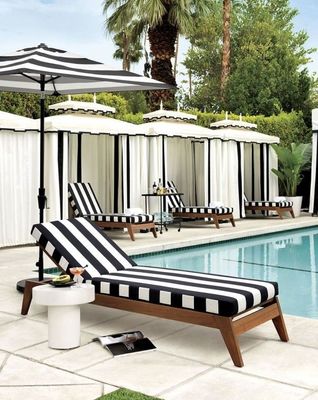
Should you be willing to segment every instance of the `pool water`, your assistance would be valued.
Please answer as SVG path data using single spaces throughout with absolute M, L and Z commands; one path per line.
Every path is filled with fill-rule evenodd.
M 318 228 L 306 228 L 267 235 L 187 248 L 145 255 L 140 255 L 132 257 L 138 264 L 202 272 L 213 273 L 265 280 L 275 281 L 279 282 L 280 301 L 284 313 L 294 315 L 318 319 Z

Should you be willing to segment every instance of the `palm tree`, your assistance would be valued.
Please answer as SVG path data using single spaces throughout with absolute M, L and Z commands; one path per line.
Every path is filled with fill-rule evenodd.
M 147 28 L 150 47 L 153 57 L 151 67 L 151 76 L 155 79 L 175 86 L 176 84 L 171 61 L 175 54 L 175 44 L 178 33 L 183 34 L 187 32 L 195 22 L 196 16 L 203 15 L 208 12 L 213 1 L 209 0 L 107 0 L 103 0 L 104 4 L 103 11 L 106 16 L 106 29 L 110 32 L 120 32 L 126 28 L 128 22 L 134 21 L 139 28 L 140 35 Z M 165 103 L 174 101 L 174 91 L 153 91 L 150 95 L 150 102 L 152 110 L 157 107 L 162 99 Z M 109 11 L 113 13 L 108 18 L 107 15 Z
M 115 44 L 117 48 L 113 55 L 115 59 L 122 59 L 122 65 L 123 69 L 129 71 L 130 69 L 131 63 L 138 63 L 143 56 L 142 50 L 143 48 L 139 40 L 133 40 L 132 36 L 128 30 L 120 32 L 114 35 L 113 39 Z
M 222 51 L 221 72 L 221 80 L 220 84 L 221 92 L 221 99 L 224 100 L 224 92 L 226 85 L 230 72 L 230 42 L 231 38 L 230 27 L 231 3 L 231 0 L 223 0 L 223 47 Z

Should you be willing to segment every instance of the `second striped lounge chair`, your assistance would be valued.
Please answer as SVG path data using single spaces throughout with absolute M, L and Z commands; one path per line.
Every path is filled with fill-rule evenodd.
M 155 239 L 157 236 L 153 215 L 149 214 L 142 214 L 132 215 L 113 213 L 103 213 L 101 208 L 90 183 L 70 183 L 68 186 L 68 194 L 69 202 L 75 217 L 84 217 L 89 219 L 94 222 L 99 226 L 103 228 L 127 228 L 131 240 L 135 240 L 134 232 L 143 229 L 148 229 L 152 232 Z
M 201 219 L 208 218 L 212 220 L 218 230 L 220 228 L 219 221 L 229 220 L 231 223 L 234 228 L 235 224 L 233 214 L 233 207 L 226 207 L 222 206 L 218 207 L 194 206 L 185 206 L 180 195 L 176 194 L 174 195 L 167 196 L 167 202 L 169 210 L 173 216 L 178 218 Z M 174 182 L 170 180 L 171 181 L 167 181 L 167 187 L 170 193 L 178 193 Z
M 243 367 L 243 362 L 238 339 L 239 335 L 271 319 L 282 341 L 289 341 L 278 299 L 278 286 L 276 282 L 272 282 L 228 276 L 138 265 L 117 246 L 102 230 L 85 218 L 77 218 L 34 225 L 31 233 L 45 253 L 63 270 L 68 271 L 71 266 L 87 266 L 83 274 L 84 279 L 91 279 L 95 289 L 96 298 L 95 304 L 204 326 L 219 329 L 233 361 L 236 366 Z M 31 299 L 25 290 L 23 308 L 25 315 L 29 307 Z M 210 353 L 213 359 L 213 348 Z

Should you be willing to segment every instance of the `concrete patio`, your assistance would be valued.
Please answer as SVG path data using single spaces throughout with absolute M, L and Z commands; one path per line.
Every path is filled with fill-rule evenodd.
M 47 335 L 47 316 L 45 308 L 32 304 L 29 314 L 24 318 L 20 313 L 22 295 L 15 290 L 16 281 L 37 275 L 32 271 L 37 257 L 38 248 L 32 246 L 0 250 L 0 399 L 12 400 L 55 399 L 92 400 L 105 393 L 124 387 L 169 400 L 189 400 L 195 398 L 199 400 L 272 399 L 299 399 L 318 400 L 318 320 L 285 315 L 290 338 L 290 343 L 280 342 L 272 323 L 267 323 L 242 336 L 240 341 L 245 365 L 242 369 L 234 367 L 218 331 L 210 329 L 92 305 L 82 306 L 82 346 L 72 350 L 62 351 L 48 348 Z M 237 222 L 237 227 L 233 228 L 228 224 L 222 224 L 220 231 L 206 224 L 199 227 L 185 225 L 181 232 L 177 232 L 177 226 L 172 226 L 155 240 L 151 234 L 137 234 L 135 242 L 130 241 L 127 234 L 111 232 L 110 236 L 129 254 L 136 254 L 236 238 L 289 229 L 318 225 L 318 219 L 304 215 L 296 219 L 248 219 Z M 154 342 L 158 350 L 146 353 L 114 358 L 99 344 L 91 341 L 93 337 L 135 329 L 140 330 Z M 46 262 L 45 267 L 53 264 Z

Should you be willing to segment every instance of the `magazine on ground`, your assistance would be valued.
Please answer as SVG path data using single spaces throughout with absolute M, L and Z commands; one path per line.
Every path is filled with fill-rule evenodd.
M 95 341 L 99 341 L 103 347 L 109 350 L 114 356 L 118 356 L 130 354 L 139 352 L 143 351 L 147 351 L 156 349 L 153 343 L 147 338 L 139 331 L 134 331 L 132 332 L 126 332 L 115 334 L 97 337 L 92 340 Z

